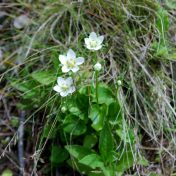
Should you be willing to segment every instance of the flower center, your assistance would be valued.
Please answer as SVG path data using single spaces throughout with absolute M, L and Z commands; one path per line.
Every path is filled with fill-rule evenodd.
M 90 40 L 90 44 L 91 48 L 95 48 L 97 45 L 97 41 L 96 40 L 92 40 L 91 42 Z
M 74 68 L 76 63 L 75 59 L 72 59 L 72 58 L 68 60 L 67 63 L 66 63 L 69 68 Z
M 70 87 L 66 84 L 65 84 L 61 85 L 62 92 L 63 91 L 67 91 L 69 88 Z

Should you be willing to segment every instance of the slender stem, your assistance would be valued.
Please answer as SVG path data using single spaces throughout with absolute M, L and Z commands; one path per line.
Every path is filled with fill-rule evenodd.
M 98 71 L 96 71 L 96 96 L 97 104 L 99 104 L 98 97 Z

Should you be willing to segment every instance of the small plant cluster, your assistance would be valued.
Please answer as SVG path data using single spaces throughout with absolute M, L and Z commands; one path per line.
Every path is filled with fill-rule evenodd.
M 133 131 L 129 126 L 125 118 L 123 108 L 119 96 L 122 84 L 122 80 L 118 80 L 118 76 L 113 79 L 117 79 L 115 83 L 113 82 L 106 83 L 99 80 L 101 71 L 103 76 L 102 63 L 104 62 L 97 57 L 97 51 L 103 48 L 103 44 L 104 36 L 100 36 L 93 32 L 88 36 L 90 37 L 84 39 L 86 49 L 90 50 L 89 56 L 91 57 L 90 64 L 94 71 L 89 73 L 86 68 L 85 71 L 81 68 L 82 64 L 86 61 L 85 56 L 87 55 L 77 57 L 77 54 L 72 49 L 68 49 L 66 55 L 62 54 L 58 55 L 52 55 L 53 63 L 50 69 L 46 70 L 36 70 L 31 73 L 27 82 L 12 82 L 11 85 L 23 93 L 22 103 L 18 105 L 21 109 L 38 108 L 45 107 L 47 114 L 46 119 L 47 121 L 44 125 L 40 139 L 39 145 L 37 147 L 37 151 L 42 151 L 35 161 L 36 165 L 34 167 L 38 167 L 38 161 L 45 153 L 45 148 L 49 147 L 49 151 L 51 151 L 49 161 L 51 168 L 58 168 L 62 170 L 66 167 L 70 172 L 74 172 L 90 176 L 109 176 L 122 175 L 135 164 L 146 166 L 148 164 L 146 159 L 141 155 L 135 154 L 135 136 Z M 60 96 L 49 94 L 52 89 L 57 92 Z M 55 69 L 57 69 L 59 64 L 61 64 L 61 68 L 59 68 L 57 75 Z M 56 75 L 57 77 L 57 84 L 53 85 Z M 31 115 L 37 116 L 37 111 Z M 85 84 L 81 83 L 87 79 Z M 43 104 L 42 102 L 47 102 Z
M 59 55 L 59 59 L 62 65 L 62 72 L 65 73 L 71 72 L 76 73 L 79 69 L 79 65 L 83 64 L 85 59 L 82 57 L 76 57 L 76 53 L 71 49 L 69 49 L 66 55 Z M 57 92 L 63 97 L 67 96 L 67 95 L 72 93 L 76 90 L 74 85 L 73 84 L 73 78 L 69 77 L 68 78 L 58 77 L 57 81 L 57 85 L 52 88 Z M 96 36 L 98 35 L 94 32 L 92 32 L 91 34 L 90 32 L 89 38 L 85 38 L 85 45 L 89 50 L 96 51 L 102 48 L 102 43 L 104 39 L 104 36 Z M 96 63 L 94 66 L 94 68 L 96 71 L 100 71 L 101 69 L 101 65 L 100 63 Z
M 134 162 L 141 163 L 145 165 L 147 161 L 142 157 L 134 161 L 133 151 L 135 146 L 135 139 L 133 131 L 128 126 L 124 118 L 121 104 L 118 97 L 119 89 L 122 84 L 121 80 L 117 80 L 116 84 L 106 84 L 99 81 L 99 73 L 102 68 L 102 66 L 94 55 L 96 51 L 101 49 L 103 45 L 104 36 L 100 36 L 93 32 L 88 36 L 90 37 L 84 39 L 86 48 L 93 52 L 93 66 L 95 78 L 95 84 L 91 82 L 87 85 L 82 85 L 75 94 L 76 89 L 74 77 L 76 77 L 75 73 L 79 72 L 81 66 L 85 61 L 84 57 L 77 57 L 75 52 L 71 49 L 68 50 L 66 55 L 59 55 L 59 60 L 61 64 L 61 72 L 67 76 L 59 76 L 57 79 L 57 84 L 52 88 L 62 97 L 69 96 L 63 100 L 61 98 L 60 111 L 57 111 L 56 119 L 58 126 L 48 123 L 46 123 L 42 137 L 42 140 L 48 138 L 54 141 L 59 138 L 61 141 L 59 146 L 55 141 L 51 148 L 51 155 L 50 159 L 53 167 L 62 167 L 65 162 L 72 168 L 82 174 L 90 176 L 113 176 L 122 174 L 133 165 Z
M 40 12 L 36 24 L 31 20 L 25 15 L 21 15 L 14 19 L 15 35 L 12 39 L 19 42 L 19 47 L 21 42 L 16 34 L 20 34 L 20 38 L 24 40 L 18 54 L 21 65 L 14 65 L 11 52 L 7 53 L 0 49 L 0 60 L 4 60 L 8 69 L 4 79 L 10 84 L 1 90 L 6 93 L 7 103 L 11 111 L 15 111 L 13 120 L 15 124 L 7 126 L 11 131 L 11 127 L 17 128 L 19 124 L 17 112 L 22 110 L 26 112 L 25 123 L 25 154 L 26 171 L 35 175 L 70 175 L 101 176 L 142 175 L 164 175 L 171 175 L 175 173 L 174 165 L 175 151 L 175 113 L 174 98 L 175 92 L 174 79 L 175 61 L 176 57 L 174 40 L 175 30 L 171 24 L 175 24 L 175 19 L 170 20 L 174 10 L 172 2 L 167 3 L 173 8 L 168 14 L 168 9 L 164 9 L 164 3 L 154 2 L 150 0 L 118 1 L 105 1 L 63 2 L 56 0 L 49 0 L 44 3 L 45 8 L 35 12 Z M 86 39 L 83 32 L 100 29 L 98 33 L 92 32 Z M 24 30 L 31 21 L 33 25 L 27 27 L 24 38 Z M 1 141 L 5 146 L 10 139 Z M 26 159 L 32 153 L 33 159 Z M 3 59 L 10 54 L 9 59 Z M 6 36 L 8 40 L 13 37 Z M 6 112 L 4 117 L 6 124 Z M 102 36 L 97 34 L 107 34 Z M 10 46 L 14 49 L 10 41 Z M 2 102 L 6 104 L 6 99 Z

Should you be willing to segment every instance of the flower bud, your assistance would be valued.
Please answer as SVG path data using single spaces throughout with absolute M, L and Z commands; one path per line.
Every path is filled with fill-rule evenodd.
M 64 105 L 62 108 L 61 106 L 61 112 L 64 113 L 68 110 L 67 109 Z
M 118 86 L 121 86 L 122 85 L 122 81 L 120 80 L 118 80 L 117 83 Z
M 94 70 L 96 71 L 100 71 L 102 67 L 102 66 L 98 61 L 94 66 Z

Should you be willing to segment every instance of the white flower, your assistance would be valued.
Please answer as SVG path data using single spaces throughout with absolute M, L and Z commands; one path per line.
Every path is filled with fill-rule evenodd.
M 98 50 L 102 48 L 102 43 L 104 39 L 104 38 L 103 34 L 102 36 L 97 36 L 97 34 L 95 32 L 91 32 L 89 36 L 89 38 L 85 38 L 84 41 L 85 39 L 86 48 L 88 48 L 90 50 Z
M 14 27 L 18 29 L 22 29 L 23 28 L 29 24 L 30 20 L 26 15 L 21 15 L 15 18 L 13 23 Z
M 58 77 L 57 81 L 57 85 L 55 85 L 53 89 L 57 92 L 63 97 L 67 96 L 69 94 L 73 93 L 75 90 L 75 88 L 73 84 L 73 79 L 70 77 L 69 77 L 65 79 L 61 77 Z
M 65 72 L 69 72 L 70 70 L 74 72 L 76 72 L 80 69 L 79 68 L 78 66 L 80 65 L 84 62 L 84 58 L 82 57 L 77 57 L 76 59 L 76 56 L 75 52 L 71 49 L 69 49 L 67 53 L 67 55 L 59 55 L 59 59 L 62 65 L 62 72 L 67 73 Z
M 100 71 L 102 67 L 102 66 L 98 61 L 94 66 L 94 70 L 96 71 Z

